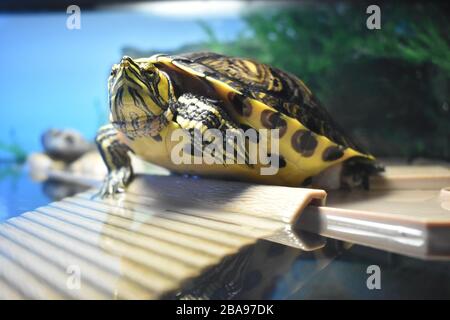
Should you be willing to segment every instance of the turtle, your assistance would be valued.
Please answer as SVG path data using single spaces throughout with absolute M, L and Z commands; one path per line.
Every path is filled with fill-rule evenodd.
M 163 167 L 177 174 L 219 178 L 293 187 L 311 186 L 315 178 L 339 168 L 339 187 L 368 187 L 368 176 L 381 170 L 374 157 L 360 146 L 338 125 L 303 81 L 290 73 L 252 59 L 233 57 L 211 52 L 196 52 L 174 55 L 158 54 L 145 58 L 133 58 L 125 55 L 118 64 L 113 65 L 108 81 L 110 117 L 109 123 L 98 130 L 96 143 L 109 172 L 99 194 L 106 196 L 124 191 L 134 175 L 129 152 L 144 160 Z M 222 145 L 221 153 L 215 149 L 210 155 L 217 160 L 235 160 L 219 162 L 196 161 L 208 147 Z M 278 166 L 274 174 L 262 174 L 262 169 L 273 165 L 266 162 L 269 158 Z M 263 147 L 260 158 L 249 158 L 252 146 Z M 183 154 L 195 161 L 188 162 L 174 161 L 174 154 Z M 279 142 L 268 147 L 268 141 Z M 241 138 L 245 142 L 232 144 Z

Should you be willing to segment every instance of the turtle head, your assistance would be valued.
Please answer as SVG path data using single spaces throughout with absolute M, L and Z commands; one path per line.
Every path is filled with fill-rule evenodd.
M 114 126 L 121 131 L 127 134 L 131 134 L 144 135 L 148 133 L 151 135 L 157 135 L 162 126 L 162 118 L 164 111 L 168 109 L 169 101 L 173 94 L 173 89 L 169 78 L 167 74 L 159 69 L 148 59 L 133 59 L 125 55 L 118 64 L 113 65 L 108 82 L 110 110 L 111 114 L 111 120 Z

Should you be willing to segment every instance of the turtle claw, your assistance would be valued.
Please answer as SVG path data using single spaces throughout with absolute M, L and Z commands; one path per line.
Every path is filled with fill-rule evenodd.
M 114 198 L 114 195 L 119 194 L 125 192 L 126 187 L 132 179 L 132 169 L 128 167 L 122 167 L 115 170 L 110 171 L 104 181 L 100 191 L 93 197 L 98 198 L 106 198 L 110 196 Z

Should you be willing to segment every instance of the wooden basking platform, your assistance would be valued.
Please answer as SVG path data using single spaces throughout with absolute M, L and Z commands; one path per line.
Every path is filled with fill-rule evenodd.
M 308 251 L 323 247 L 325 243 L 321 237 L 305 237 L 292 231 L 290 227 L 305 206 L 312 201 L 320 205 L 326 194 L 320 190 L 272 187 L 162 176 L 137 177 L 126 193 L 112 199 L 93 198 L 95 191 L 88 191 L 10 219 L 0 226 L 0 294 L 2 298 L 20 297 L 37 299 L 70 298 L 86 299 L 141 298 L 150 299 L 173 296 L 180 289 L 212 267 L 264 238 Z M 74 289 L 67 283 L 78 270 L 82 280 L 80 289 Z
M 357 243 L 412 256 L 437 259 L 450 257 L 450 198 L 445 187 L 450 186 L 450 172 L 446 166 L 392 167 L 388 168 L 384 177 L 373 180 L 374 191 L 366 192 L 326 192 L 322 190 L 256 185 L 234 182 L 152 175 L 138 176 L 125 193 L 114 198 L 102 199 L 93 197 L 95 189 L 58 201 L 11 219 L 0 225 L 0 298 L 65 299 L 116 299 L 198 298 L 203 296 L 199 292 L 213 292 L 211 288 L 197 289 L 196 284 L 199 280 L 208 287 L 222 287 L 234 292 L 237 288 L 230 288 L 230 283 L 237 285 L 248 272 L 266 266 L 273 277 L 284 274 L 295 260 L 316 259 L 317 263 L 305 272 L 315 273 L 325 267 L 342 250 L 342 243 L 321 236 Z M 95 186 L 99 181 L 52 171 L 50 178 Z M 252 288 L 244 297 L 261 297 L 262 288 Z M 227 268 L 229 275 L 212 277 L 216 268 L 221 272 Z M 78 275 L 81 279 L 79 287 L 73 287 L 73 281 Z M 284 254 L 269 258 L 282 247 Z M 232 268 L 244 264 L 245 268 Z

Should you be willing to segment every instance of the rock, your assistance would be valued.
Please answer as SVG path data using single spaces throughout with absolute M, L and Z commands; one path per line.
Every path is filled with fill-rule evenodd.
M 50 129 L 42 134 L 41 139 L 42 145 L 46 154 L 55 160 L 60 160 L 66 162 L 73 162 L 88 151 L 95 149 L 94 145 L 85 139 L 81 133 L 72 129 Z

